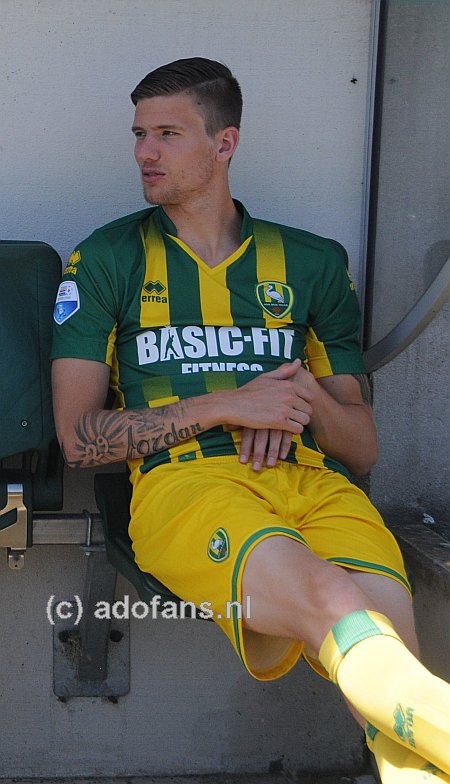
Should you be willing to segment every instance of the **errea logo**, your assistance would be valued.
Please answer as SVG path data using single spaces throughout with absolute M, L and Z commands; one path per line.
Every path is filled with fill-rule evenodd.
M 416 747 L 414 736 L 414 708 L 410 707 L 405 708 L 400 704 L 398 704 L 394 712 L 394 722 L 393 729 L 400 739 L 414 748 Z
M 66 266 L 63 275 L 70 274 L 76 275 L 78 270 L 76 266 L 81 259 L 81 254 L 79 250 L 75 250 L 71 255 Z
M 145 284 L 143 288 L 143 292 L 141 299 L 142 302 L 168 303 L 167 296 L 161 296 L 164 291 L 166 291 L 166 287 L 158 280 L 156 281 L 150 281 Z

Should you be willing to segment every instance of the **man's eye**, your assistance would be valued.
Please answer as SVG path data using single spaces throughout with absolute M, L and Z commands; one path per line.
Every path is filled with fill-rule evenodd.
M 136 139 L 140 139 L 144 138 L 145 134 L 143 131 L 134 131 L 134 135 Z
M 167 136 L 172 137 L 170 136 L 175 136 L 179 135 L 175 132 L 170 130 L 164 130 L 162 133 L 163 136 Z

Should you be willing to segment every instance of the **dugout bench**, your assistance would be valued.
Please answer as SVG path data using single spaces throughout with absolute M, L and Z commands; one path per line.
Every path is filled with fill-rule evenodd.
M 89 610 L 100 600 L 114 603 L 117 571 L 134 585 L 141 600 L 148 603 L 156 596 L 179 605 L 181 600 L 151 575 L 141 572 L 135 563 L 128 530 L 131 489 L 126 472 L 96 473 L 94 481 L 98 512 L 63 513 L 63 462 L 55 434 L 51 402 L 50 359 L 53 305 L 61 276 L 61 259 L 55 251 L 45 243 L 1 241 L 0 246 L 0 358 L 0 371 L 3 414 L 0 423 L 0 548 L 6 548 L 7 562 L 12 569 L 22 570 L 27 549 L 38 544 L 77 544 L 87 555 L 87 565 L 83 601 L 85 611 L 78 627 L 59 621 L 54 623 L 54 691 L 61 700 L 76 696 L 104 696 L 113 700 L 129 691 L 128 624 L 122 621 L 120 630 L 111 628 L 109 619 L 97 620 Z M 450 262 L 449 258 L 430 287 L 402 321 L 381 341 L 365 353 L 367 372 L 373 372 L 395 357 L 414 340 L 440 310 L 450 294 Z M 418 558 L 422 569 L 424 548 L 430 553 L 430 562 L 446 585 L 450 584 L 450 560 L 432 531 L 424 531 L 418 520 L 405 524 L 399 520 L 392 525 L 412 567 Z M 112 643 L 122 641 L 120 654 Z
M 125 649 L 128 638 L 128 622 L 115 622 L 112 630 L 109 619 L 97 620 L 92 611 L 98 601 L 114 603 L 117 570 L 135 586 L 141 600 L 148 603 L 155 595 L 180 607 L 180 600 L 151 575 L 141 572 L 135 563 L 128 528 L 131 489 L 126 472 L 95 475 L 95 495 L 100 512 L 63 513 L 63 460 L 56 437 L 52 412 L 50 360 L 54 303 L 62 272 L 61 259 L 54 249 L 45 243 L 2 241 L 0 245 L 0 371 L 3 414 L 0 420 L 0 548 L 6 548 L 8 566 L 16 571 L 23 568 L 27 549 L 34 545 L 77 544 L 88 557 L 82 605 L 85 611 L 77 628 L 63 619 L 54 619 L 54 691 L 62 700 L 72 696 L 102 696 L 114 699 L 129 691 L 129 672 L 128 653 Z M 109 644 L 121 641 L 121 646 Z

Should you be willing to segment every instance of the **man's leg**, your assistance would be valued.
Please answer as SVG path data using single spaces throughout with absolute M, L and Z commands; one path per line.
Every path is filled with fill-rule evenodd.
M 385 784 L 424 784 L 428 782 L 432 784 L 450 784 L 450 776 L 444 773 L 419 755 L 387 737 L 372 726 L 368 724 L 366 734 L 368 745 L 375 757 L 381 780 Z
M 345 569 L 347 574 L 369 599 L 376 610 L 389 618 L 398 634 L 406 646 L 418 659 L 420 658 L 419 647 L 415 630 L 413 607 L 410 595 L 404 586 L 395 580 L 378 574 L 359 571 L 355 570 Z M 346 698 L 346 700 L 350 711 L 359 724 L 365 729 L 367 722 Z
M 450 686 L 430 674 L 404 646 L 388 619 L 378 613 L 378 605 L 353 578 L 342 569 L 320 559 L 301 545 L 279 537 L 272 537 L 256 546 L 249 557 L 243 575 L 243 594 L 252 596 L 252 617 L 245 622 L 247 627 L 259 632 L 304 640 L 311 651 L 319 652 L 320 660 L 343 693 L 360 713 L 392 739 L 412 748 L 446 772 L 450 774 Z
M 374 755 L 383 784 L 422 784 L 426 782 L 435 783 L 450 784 L 450 778 L 417 754 L 411 749 L 407 749 L 369 725 L 347 700 L 351 712 L 365 730 L 369 748 Z M 348 574 L 364 592 L 376 605 L 378 610 L 389 618 L 404 643 L 415 656 L 419 659 L 419 647 L 415 631 L 411 598 L 405 588 L 397 581 L 375 574 L 349 570 Z
M 251 596 L 251 618 L 243 621 L 244 627 L 265 634 L 303 640 L 308 648 L 317 654 L 327 633 L 340 618 L 356 610 L 377 609 L 375 605 L 344 569 L 324 561 L 301 544 L 282 536 L 272 536 L 258 544 L 249 555 L 243 572 L 242 585 L 242 596 Z
M 396 580 L 377 574 L 352 570 L 346 570 L 347 574 L 372 602 L 377 611 L 387 616 L 404 643 L 415 656 L 419 658 L 419 647 L 416 635 L 412 602 L 409 592 Z

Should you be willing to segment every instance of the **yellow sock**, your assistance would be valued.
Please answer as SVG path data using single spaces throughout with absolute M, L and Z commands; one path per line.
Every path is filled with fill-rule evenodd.
M 380 775 L 383 784 L 428 784 L 450 784 L 450 777 L 411 750 L 400 745 L 369 725 L 366 730 L 367 745 L 375 757 Z
M 384 734 L 428 760 L 446 773 L 450 775 L 450 686 L 430 673 L 406 648 L 385 616 L 372 611 L 357 611 L 345 616 L 329 631 L 320 649 L 319 658 L 333 680 L 358 711 Z

